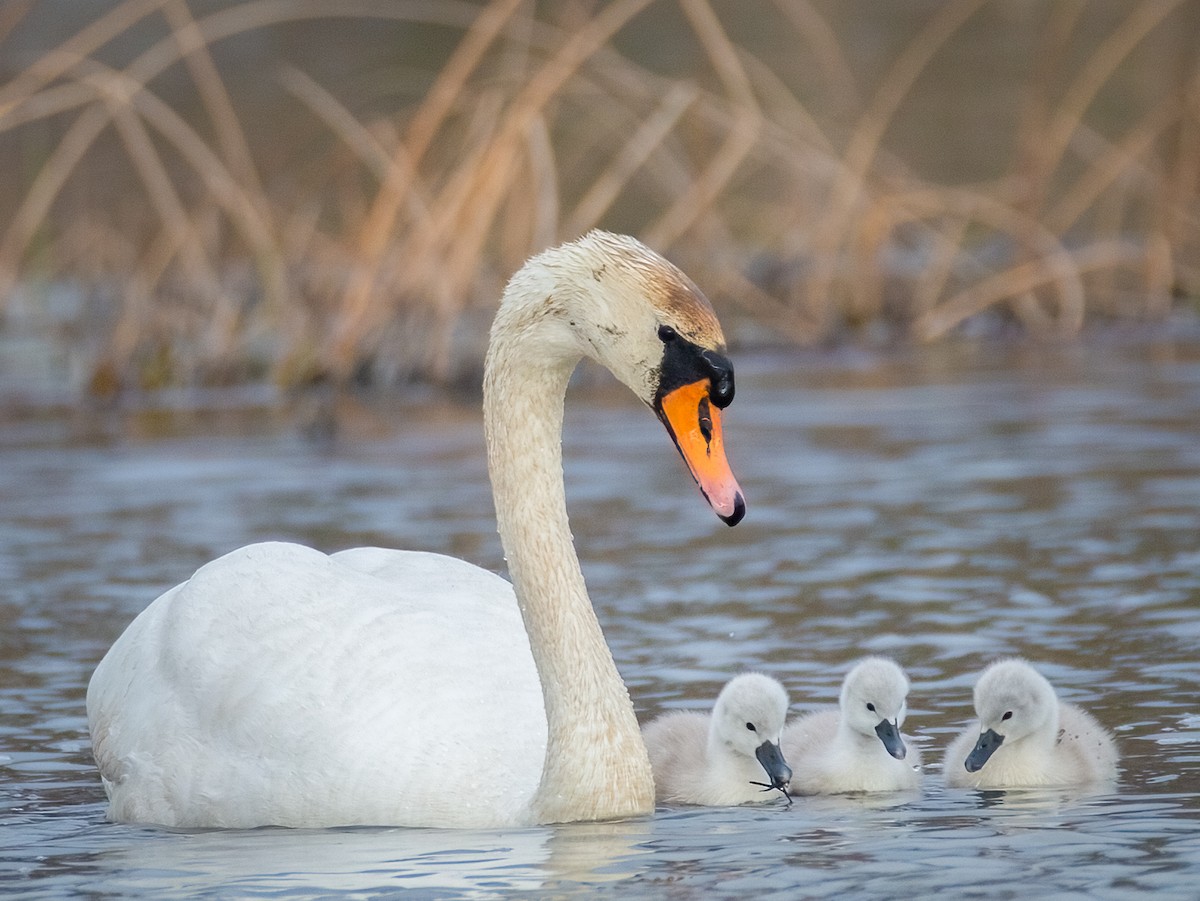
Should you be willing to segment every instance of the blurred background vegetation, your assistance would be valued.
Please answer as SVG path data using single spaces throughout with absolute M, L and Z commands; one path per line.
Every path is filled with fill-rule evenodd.
M 124 390 L 271 380 L 278 384 L 468 380 L 476 375 L 487 324 L 505 278 L 532 252 L 597 226 L 635 234 L 679 263 L 711 295 L 735 342 L 934 341 L 952 333 L 1070 338 L 1092 323 L 1164 321 L 1196 315 L 1200 281 L 1200 0 L 904 0 L 567 0 L 563 2 L 432 0 L 5 0 L 0 7 L 0 346 L 5 372 L 59 373 L 72 391 L 110 397 Z

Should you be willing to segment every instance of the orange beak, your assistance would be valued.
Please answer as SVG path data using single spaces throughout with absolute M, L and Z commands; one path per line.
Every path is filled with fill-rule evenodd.
M 745 514 L 744 497 L 726 459 L 722 440 L 721 412 L 709 399 L 710 380 L 702 379 L 675 389 L 662 397 L 659 413 L 701 491 L 719 517 L 730 526 L 736 525 Z

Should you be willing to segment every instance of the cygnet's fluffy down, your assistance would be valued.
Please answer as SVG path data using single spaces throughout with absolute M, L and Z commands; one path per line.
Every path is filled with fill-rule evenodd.
M 1079 785 L 1115 780 L 1118 755 L 1112 736 L 1088 713 L 1071 704 L 1060 702 L 1049 682 L 1027 662 L 1018 658 L 994 662 L 981 673 L 974 690 L 974 702 L 978 720 L 953 741 L 944 759 L 944 777 L 949 786 L 988 789 Z
M 730 680 L 719 694 L 711 713 L 677 711 L 665 714 L 643 726 L 643 735 L 651 761 L 658 802 L 718 806 L 729 806 L 764 801 L 777 797 L 770 788 L 785 791 L 792 774 L 778 746 L 789 705 L 786 693 L 780 682 L 763 674 L 747 673 Z
M 898 791 L 918 788 L 921 780 L 921 753 L 905 741 L 901 731 L 906 715 L 906 699 L 910 683 L 902 670 L 893 660 L 870 656 L 856 664 L 844 678 L 838 707 L 806 714 L 786 727 L 783 738 L 782 750 L 794 769 L 792 791 L 798 794 L 824 794 Z

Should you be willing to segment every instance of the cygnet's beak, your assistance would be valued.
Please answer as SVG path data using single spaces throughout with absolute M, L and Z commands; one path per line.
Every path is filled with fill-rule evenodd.
M 745 515 L 744 497 L 726 459 L 722 436 L 721 411 L 710 399 L 711 380 L 705 378 L 679 387 L 663 395 L 656 406 L 656 411 L 668 430 L 701 491 L 719 517 L 730 526 L 736 525 Z
M 896 723 L 883 718 L 875 728 L 875 731 L 888 753 L 896 759 L 903 760 L 906 755 L 906 747 L 903 741 Z
M 981 734 L 975 746 L 965 760 L 965 769 L 969 772 L 978 772 L 985 764 L 1004 741 L 1004 736 L 990 729 Z
M 785 791 L 792 777 L 792 772 L 785 760 L 778 744 L 770 741 L 765 741 L 756 749 L 755 754 L 767 775 L 770 788 Z

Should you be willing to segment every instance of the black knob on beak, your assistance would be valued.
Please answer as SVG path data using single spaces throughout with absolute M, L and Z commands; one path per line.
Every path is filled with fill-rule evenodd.
M 710 399 L 715 406 L 721 409 L 725 408 L 733 401 L 735 390 L 733 368 L 731 362 L 722 355 L 710 350 L 703 350 L 700 355 L 708 372 L 710 384 Z

